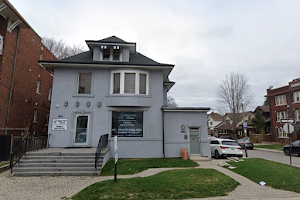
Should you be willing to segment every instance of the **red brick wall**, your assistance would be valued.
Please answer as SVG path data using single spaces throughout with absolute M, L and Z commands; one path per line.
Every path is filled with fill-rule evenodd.
M 38 62 L 41 52 L 43 52 L 43 60 L 54 60 L 55 58 L 41 43 L 41 39 L 32 29 L 21 29 L 20 31 L 17 56 L 13 88 L 13 93 L 10 110 L 8 128 L 29 128 L 31 133 L 35 132 L 35 134 L 47 134 L 46 119 L 46 114 L 50 109 L 50 101 L 48 101 L 48 91 L 52 84 L 52 77 L 46 69 L 39 66 Z M 15 28 L 11 33 L 7 32 L 4 39 L 4 52 L 1 65 L 0 66 L 0 77 L 1 81 L 0 88 L 1 93 L 0 104 L 0 128 L 5 128 L 9 96 L 9 90 L 3 84 L 10 88 L 11 84 L 11 81 L 15 55 L 16 44 L 18 32 L 18 28 Z M 36 107 L 38 110 L 38 114 L 37 123 L 33 123 L 33 114 Z M 39 78 L 41 81 L 41 85 L 40 94 L 36 94 L 37 82 Z M 8 134 L 18 135 L 25 131 L 13 131 L 9 130 Z M 4 134 L 4 130 L 0 130 L 0 134 Z

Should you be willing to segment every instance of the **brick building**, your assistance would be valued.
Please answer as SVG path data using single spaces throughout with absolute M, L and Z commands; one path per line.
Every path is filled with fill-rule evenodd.
M 22 17 L 10 3 L 6 0 L 0 0 L 0 135 L 21 135 L 29 131 L 32 134 L 47 134 L 47 130 L 50 106 L 52 86 L 52 74 L 43 67 L 39 65 L 38 60 L 52 60 L 56 59 L 50 52 L 41 42 L 41 38 Z
M 295 131 L 292 133 L 291 137 L 292 141 L 299 140 L 300 138 L 300 78 L 292 80 L 288 85 L 279 88 L 271 89 L 271 88 L 267 90 L 267 95 L 265 96 L 269 98 L 270 111 L 271 121 L 271 128 L 273 133 L 273 141 L 277 142 L 288 143 L 289 139 L 288 140 L 288 135 L 284 132 L 282 128 L 284 124 L 280 123 L 280 119 L 285 118 L 292 118 L 296 119 L 296 124 L 294 124 Z

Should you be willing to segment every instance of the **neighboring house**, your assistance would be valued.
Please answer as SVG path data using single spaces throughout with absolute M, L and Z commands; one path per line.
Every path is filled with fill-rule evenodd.
M 234 129 L 234 120 L 233 122 L 234 114 L 232 113 L 227 113 L 225 114 L 223 122 L 222 122 L 216 126 L 216 128 L 218 131 L 218 137 L 222 136 L 223 135 L 228 135 L 234 138 L 238 137 L 240 138 L 245 137 L 245 131 L 244 133 L 243 123 L 246 122 L 247 124 L 247 136 L 253 132 L 252 124 L 251 120 L 254 116 L 254 113 L 251 111 L 246 111 L 248 112 L 240 113 L 236 113 L 236 117 L 237 121 L 236 123 L 236 127 Z M 238 135 L 234 134 L 234 131 L 236 128 L 237 134 Z
M 52 85 L 52 77 L 50 72 L 43 67 L 39 65 L 38 61 L 43 59 L 54 60 L 55 58 L 44 46 L 41 42 L 41 38 L 30 26 L 7 0 L 0 0 L 0 88 L 0 135 L 20 135 L 27 133 L 39 135 L 42 134 L 47 134 Z
M 293 118 L 296 120 L 296 124 L 294 126 L 295 131 L 291 135 L 292 142 L 300 139 L 300 77 L 288 83 L 288 85 L 279 88 L 271 89 L 271 88 L 267 90 L 267 95 L 265 96 L 269 98 L 270 113 L 271 117 L 271 131 L 273 134 L 273 141 L 276 142 L 289 143 L 289 138 L 288 134 L 283 131 L 283 125 L 285 124 L 280 123 L 280 119 L 287 118 Z
M 262 134 L 258 134 L 256 130 L 254 128 L 254 133 L 251 134 L 250 137 L 253 142 L 266 141 L 272 141 L 271 125 L 270 116 L 270 111 L 269 106 L 258 106 L 254 111 L 254 115 L 258 112 L 264 117 L 265 121 L 265 125 L 264 130 L 260 133 Z
M 216 127 L 218 125 L 222 122 L 223 122 L 223 116 L 222 116 L 217 113 L 211 112 L 213 113 L 209 114 L 208 119 L 208 131 L 209 135 L 217 137 L 218 135 L 218 131 Z
M 109 134 L 110 157 L 114 157 L 114 136 L 118 136 L 118 153 L 120 158 L 170 157 L 181 157 L 181 148 L 188 148 L 189 154 L 199 154 L 207 157 L 211 156 L 207 130 L 207 112 L 211 108 L 173 108 L 167 107 L 167 93 L 175 83 L 170 81 L 168 77 L 175 65 L 159 63 L 141 54 L 136 51 L 136 43 L 127 42 L 115 36 L 96 41 L 86 40 L 86 42 L 90 50 L 86 52 L 61 60 L 53 61 L 41 61 L 40 64 L 50 70 L 54 70 L 53 91 L 50 116 L 49 137 L 49 147 L 96 147 L 101 135 Z

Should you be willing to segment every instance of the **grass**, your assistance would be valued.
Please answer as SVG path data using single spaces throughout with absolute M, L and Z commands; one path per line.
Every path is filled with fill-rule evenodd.
M 147 159 L 120 159 L 118 162 L 117 166 L 117 170 L 119 175 L 129 175 L 141 172 L 149 168 L 157 168 L 176 167 L 194 167 L 199 166 L 198 164 L 190 160 L 185 160 L 178 158 L 170 158 L 166 159 L 160 158 L 151 158 Z M 101 172 L 101 176 L 113 176 L 114 174 L 115 165 L 114 164 L 114 160 L 109 160 L 104 167 Z
M 233 171 L 244 176 L 257 183 L 261 181 L 265 181 L 267 185 L 277 189 L 292 191 L 300 193 L 300 168 L 295 167 L 271 161 L 255 158 L 247 159 L 243 162 L 230 162 L 230 164 L 236 167 Z
M 271 149 L 283 151 L 283 145 L 277 144 L 271 144 L 269 145 L 257 145 L 253 146 L 256 148 L 260 148 Z
M 119 199 L 178 199 L 199 198 L 219 196 L 224 196 L 235 189 L 239 184 L 238 182 L 227 176 L 213 169 L 184 169 L 182 170 L 172 170 L 163 172 L 153 176 L 142 178 L 121 179 L 116 183 L 112 180 L 96 183 L 84 189 L 72 197 L 72 199 L 77 200 Z
M 0 167 L 5 165 L 10 163 L 8 162 L 1 162 L 0 165 Z

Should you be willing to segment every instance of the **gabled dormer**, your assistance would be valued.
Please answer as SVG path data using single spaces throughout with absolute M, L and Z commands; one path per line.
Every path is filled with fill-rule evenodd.
M 92 40 L 87 40 L 86 42 L 89 48 L 93 53 L 93 61 L 116 62 L 129 62 L 130 56 L 130 54 L 135 54 L 136 52 L 136 43 L 132 43 L 126 42 L 123 40 L 115 36 L 111 37 L 96 41 Z

